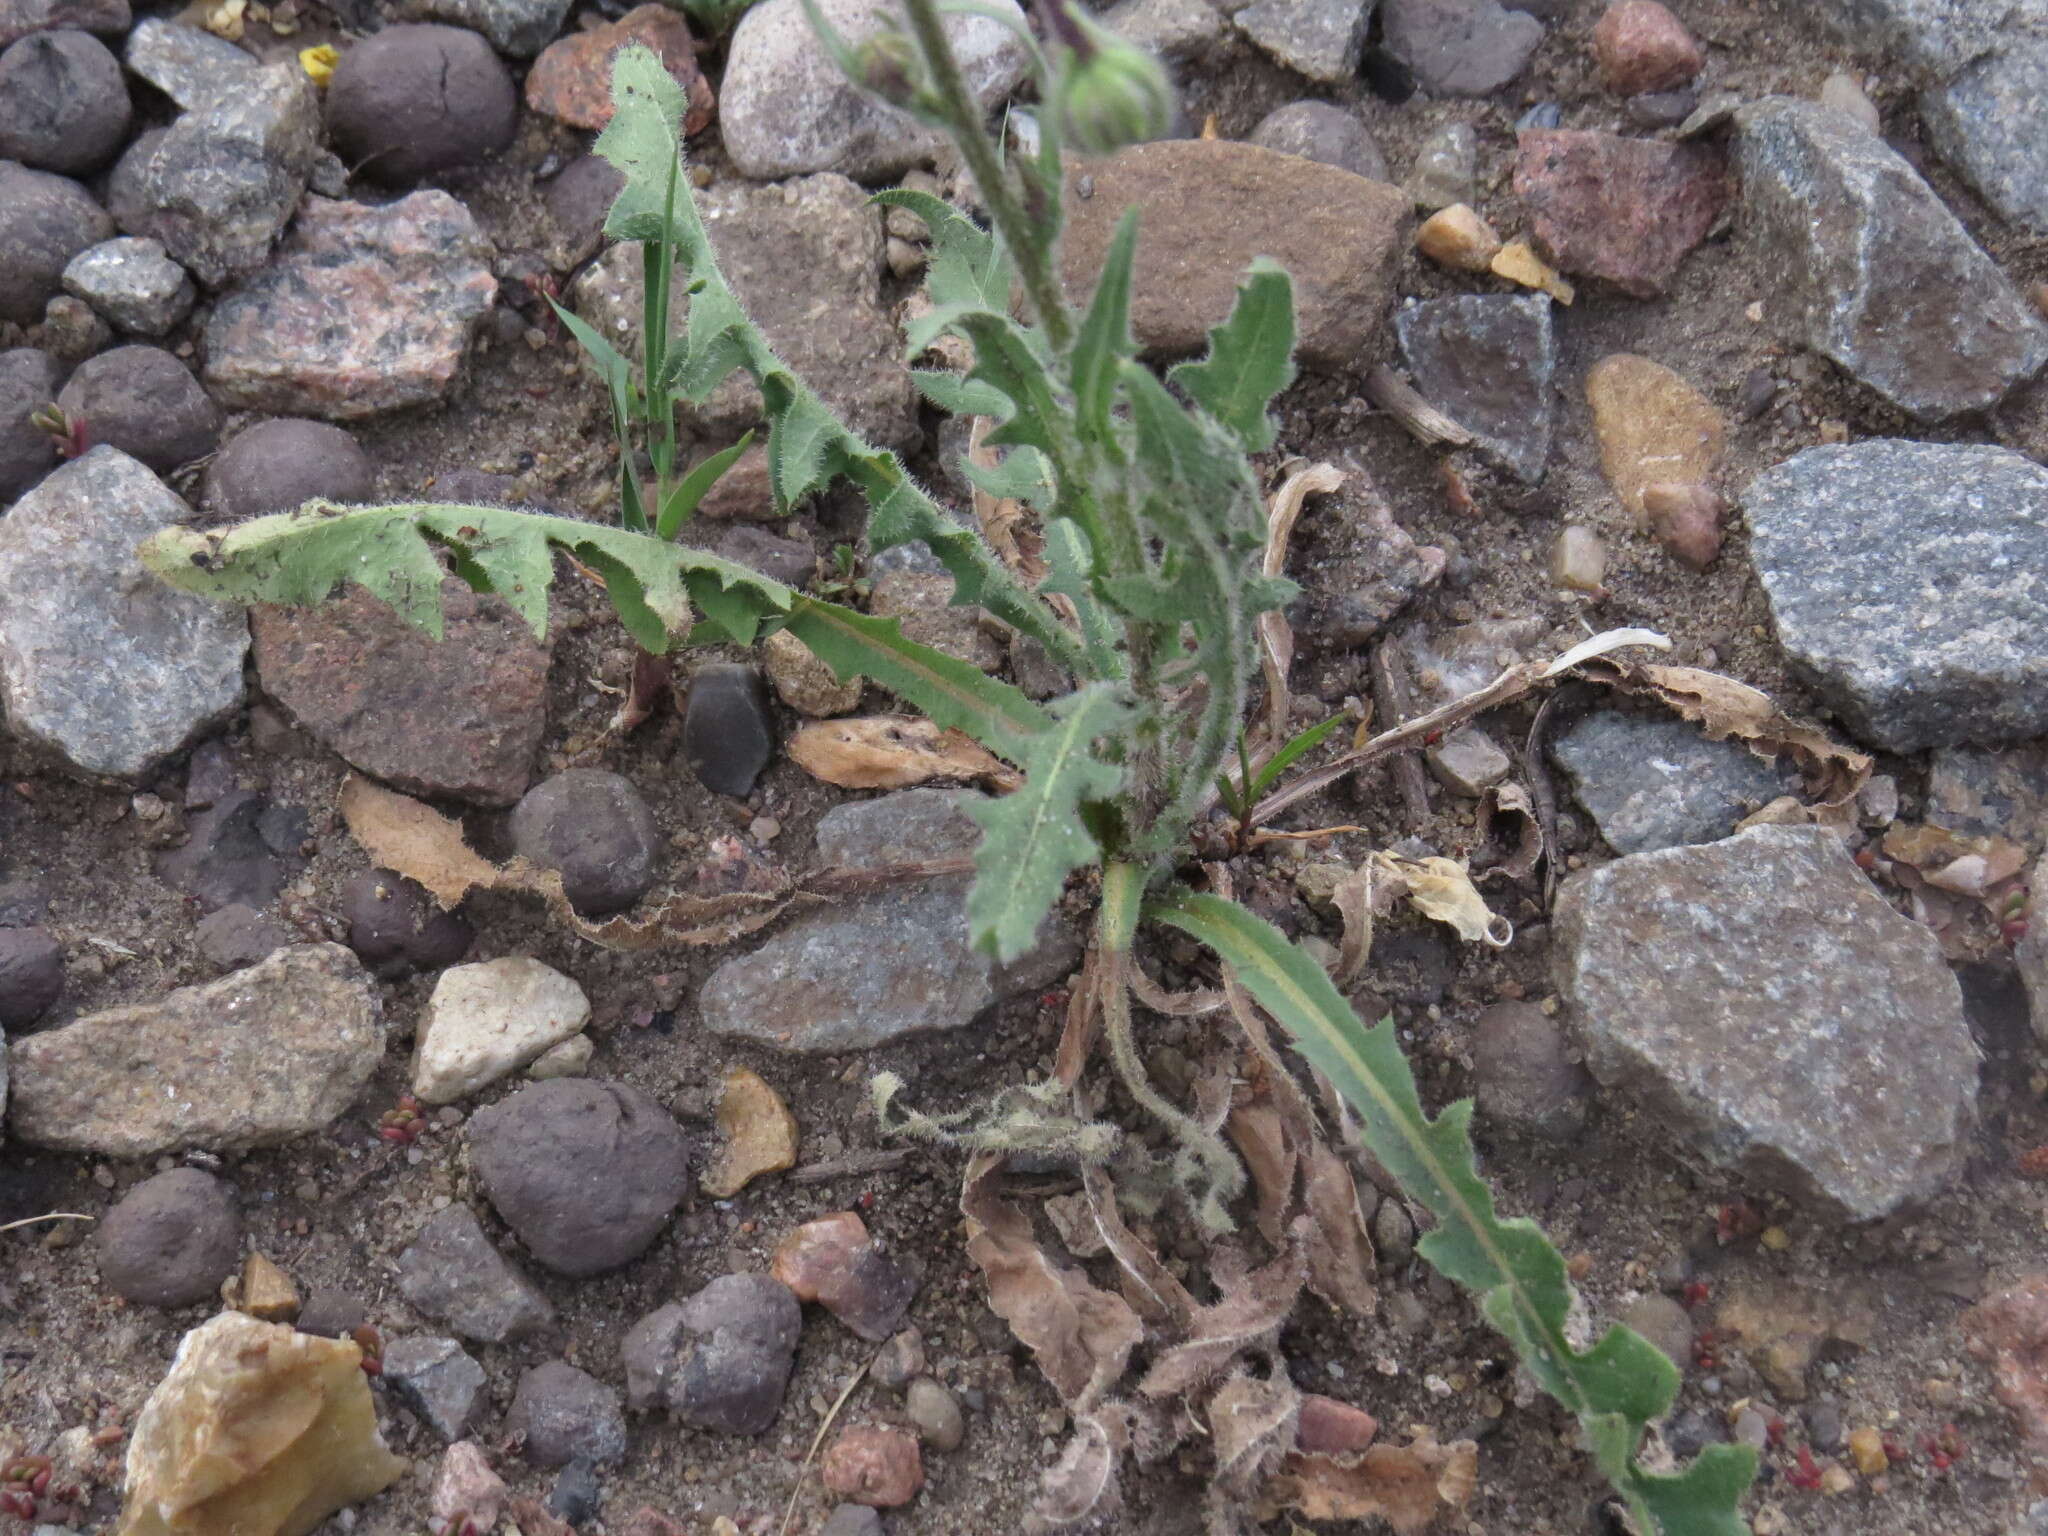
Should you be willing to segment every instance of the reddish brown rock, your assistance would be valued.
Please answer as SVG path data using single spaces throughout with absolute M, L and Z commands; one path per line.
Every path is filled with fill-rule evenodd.
M 442 587 L 446 637 L 438 643 L 404 623 L 393 610 L 358 587 L 316 608 L 259 607 L 251 617 L 257 668 L 263 688 L 326 746 L 356 767 L 403 790 L 497 806 L 515 804 L 527 787 L 545 718 L 545 694 L 550 652 L 500 598 L 480 596 L 452 577 Z
M 599 130 L 609 122 L 613 111 L 610 87 L 612 57 L 628 44 L 641 43 L 653 49 L 688 96 L 684 127 L 686 136 L 697 134 L 711 123 L 716 112 L 713 89 L 696 62 L 696 44 L 683 17 L 663 4 L 649 3 L 636 8 L 614 23 L 563 37 L 548 46 L 535 61 L 525 83 L 528 108 L 577 128 Z
M 872 1239 L 863 1222 L 853 1212 L 839 1212 L 808 1222 L 794 1230 L 778 1246 L 771 1264 L 771 1274 L 803 1301 L 821 1304 L 861 1337 L 877 1343 L 898 1329 L 917 1288 L 915 1278 Z
M 2035 1450 L 2048 1452 L 2048 1273 L 2038 1273 L 1978 1304 L 1963 1316 L 1963 1331 L 1972 1355 L 1991 1364 L 1995 1395 L 2014 1415 L 2022 1434 Z
M 915 1436 L 904 1430 L 874 1425 L 853 1426 L 842 1433 L 826 1451 L 820 1467 L 824 1488 L 838 1497 L 875 1508 L 898 1508 L 913 1499 L 925 1484 L 919 1444 Z
M 1067 178 L 1067 222 L 1062 254 L 1064 282 L 1076 298 L 1093 291 L 1117 223 L 1128 207 L 1140 213 L 1131 319 L 1140 346 L 1160 354 L 1185 354 L 1206 348 L 1208 331 L 1229 316 L 1238 286 L 1255 256 L 1271 256 L 1293 276 L 1301 361 L 1322 368 L 1351 366 L 1388 311 L 1400 247 L 1408 240 L 1409 201 L 1397 188 L 1324 164 L 1246 143 L 1192 139 L 1149 142 L 1083 166 Z
M 1703 240 L 1729 200 L 1729 183 L 1722 153 L 1699 143 L 1670 143 L 1575 130 L 1529 130 L 1520 135 L 1513 187 L 1530 211 L 1535 239 L 1547 257 L 1565 272 L 1606 280 L 1637 298 L 1661 294 L 1686 254 Z
M 1364 1450 L 1373 1443 L 1379 1422 L 1369 1413 L 1352 1405 L 1318 1394 L 1305 1394 L 1301 1400 L 1297 1432 L 1297 1449 L 1308 1454 L 1351 1455 Z
M 1592 33 L 1593 54 L 1607 88 L 1623 96 L 1671 90 L 1691 80 L 1705 64 L 1704 52 L 1681 21 L 1658 0 L 1616 0 L 1604 14 Z

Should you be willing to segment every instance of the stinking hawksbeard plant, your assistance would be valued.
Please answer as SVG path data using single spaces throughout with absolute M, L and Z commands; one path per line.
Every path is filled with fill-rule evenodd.
M 993 1303 L 1034 1351 L 1077 1424 L 1034 1517 L 1047 1528 L 1095 1519 L 1113 1496 L 1118 1462 L 1158 1455 L 1198 1422 L 1215 1458 L 1212 1528 L 1233 1529 L 1263 1508 L 1342 1517 L 1392 1508 L 1356 1458 L 1305 1455 L 1296 1444 L 1303 1400 L 1277 1355 L 1278 1329 L 1302 1287 L 1369 1316 L 1372 1266 L 1344 1145 L 1362 1145 L 1433 1220 L 1417 1251 L 1473 1294 L 1531 1378 L 1579 1420 L 1583 1443 L 1644 1534 L 1734 1536 L 1754 1454 L 1722 1444 L 1677 1469 L 1650 1430 L 1672 1406 L 1678 1374 L 1659 1350 L 1619 1326 L 1590 1339 L 1561 1256 L 1532 1222 L 1500 1217 L 1475 1165 L 1465 1101 L 1428 1116 L 1389 1022 L 1367 1028 L 1316 959 L 1227 894 L 1228 866 L 1198 863 L 1192 834 L 1221 802 L 1242 845 L 1278 772 L 1318 742 L 1285 735 L 1284 668 L 1266 670 L 1269 719 L 1255 736 L 1245 722 L 1276 618 L 1295 590 L 1269 559 L 1269 514 L 1249 457 L 1276 444 L 1269 404 L 1293 377 L 1292 285 L 1278 265 L 1255 262 L 1204 356 L 1157 374 L 1138 360 L 1129 322 L 1138 219 L 1126 212 L 1086 306 L 1071 305 L 1056 273 L 1062 180 L 1070 151 L 1104 152 L 1163 130 L 1172 104 L 1158 64 L 1055 0 L 1031 49 L 1042 103 L 1035 150 L 1005 162 L 946 42 L 942 13 L 982 8 L 905 0 L 906 30 L 851 46 L 812 20 L 855 79 L 952 135 L 990 218 L 986 229 L 941 199 L 904 189 L 878 195 L 929 225 L 928 307 L 910 323 L 909 352 L 962 363 L 913 375 L 934 407 L 978 420 L 969 462 L 983 533 L 957 523 L 890 453 L 857 438 L 775 354 L 723 278 L 681 166 L 681 92 L 646 49 L 623 51 L 614 68 L 615 115 L 595 147 L 625 178 L 605 232 L 644 247 L 647 296 L 639 365 L 565 314 L 603 376 L 620 435 L 622 527 L 491 507 L 420 503 L 347 510 L 318 505 L 222 531 L 167 530 L 144 549 L 151 568 L 180 588 L 242 602 L 316 603 L 353 581 L 436 635 L 446 567 L 544 628 L 557 546 L 599 575 L 626 631 L 651 655 L 703 640 L 745 645 L 786 628 L 845 680 L 862 675 L 1022 770 L 1022 787 L 970 806 L 982 833 L 966 915 L 975 944 L 1006 963 L 1026 953 L 1077 870 L 1096 897 L 1092 948 L 1071 997 L 1057 1071 L 956 1116 L 902 1110 L 902 1084 L 880 1079 L 875 1096 L 892 1128 L 948 1138 L 972 1149 L 962 1208 Z M 1042 649 L 1074 686 L 1047 704 L 874 618 L 672 541 L 727 454 L 685 472 L 678 463 L 673 403 L 704 400 L 735 371 L 751 377 L 764 399 L 770 483 L 781 511 L 843 479 L 866 497 L 870 550 L 923 541 L 953 577 L 955 603 L 983 608 Z M 1028 1212 L 1002 1195 L 995 1177 L 1008 1153 L 1051 1150 L 1078 1164 L 1092 1228 L 1120 1270 L 1121 1290 L 1106 1290 L 1036 1247 Z M 1240 1053 L 1185 1106 L 1149 1081 L 1135 1037 L 1134 997 L 1156 1012 L 1214 1012 L 1235 1021 Z M 1217 1246 L 1210 1303 L 1192 1296 L 1124 1218 L 1177 1201 Z M 1166 994 L 1138 968 L 1132 949 L 1144 924 L 1177 930 L 1213 950 L 1223 969 L 1218 993 Z M 1099 1038 L 1124 1090 L 1168 1131 L 1172 1150 L 1161 1165 L 1101 1117 L 1084 1069 Z M 1470 1494 L 1472 1463 L 1424 1436 L 1405 1451 L 1447 1501 Z M 1250 1170 L 1265 1261 L 1234 1230 Z M 1268 1020 L 1283 1028 L 1321 1102 L 1269 1042 Z M 1457 879 L 1380 855 L 1415 890 Z M 1142 1347 L 1152 1362 L 1133 1384 L 1125 1367 Z M 670 296 L 688 312 L 671 340 Z

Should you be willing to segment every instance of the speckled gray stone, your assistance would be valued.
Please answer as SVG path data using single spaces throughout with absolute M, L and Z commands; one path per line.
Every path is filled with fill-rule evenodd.
M 1211 0 L 1121 0 L 1100 17 L 1103 22 L 1125 39 L 1169 61 L 1186 62 L 1201 59 L 1216 51 L 1230 29 L 1229 21 Z
M 1397 338 L 1416 387 L 1430 403 L 1477 436 L 1479 448 L 1531 486 L 1542 480 L 1553 433 L 1555 394 L 1552 385 L 1557 361 L 1551 301 L 1547 296 L 1461 295 L 1406 305 L 1394 314 Z
M 178 107 L 190 111 L 226 91 L 238 90 L 259 66 L 256 59 L 235 44 L 195 26 L 158 17 L 144 17 L 130 32 L 122 53 L 127 68 L 165 93 Z
M 1283 105 L 1267 115 L 1248 137 L 1248 143 L 1333 166 L 1373 180 L 1386 181 L 1390 178 L 1382 151 L 1357 114 L 1320 100 L 1300 100 Z
M 2003 835 L 2034 852 L 2048 847 L 2048 739 L 2005 748 L 1953 747 L 1938 749 L 1930 756 L 1925 817 L 1929 822 L 1970 835 Z
M 1042 987 L 1066 972 L 1077 954 L 1071 936 L 1050 922 L 1037 950 L 1008 968 L 999 968 L 969 943 L 963 903 L 969 880 L 964 876 L 910 883 L 850 899 L 791 922 L 755 952 L 724 961 L 701 988 L 698 1005 L 704 1027 L 713 1034 L 754 1040 L 795 1054 L 863 1049 L 918 1033 L 960 1029 L 1003 996 Z M 817 825 L 817 855 L 819 864 L 867 867 L 967 853 L 980 836 L 948 791 L 912 790 L 832 809 Z
M 2036 863 L 2030 877 L 2033 902 L 2028 930 L 2015 947 L 2015 956 L 2020 977 L 2030 1001 L 2030 1014 L 2033 1031 L 2038 1039 L 2048 1043 L 2048 854 Z
M 117 329 L 134 335 L 162 336 L 178 324 L 192 308 L 196 293 L 190 277 L 180 265 L 170 259 L 161 243 L 151 239 L 121 237 L 92 247 L 74 257 L 65 269 L 62 280 L 66 291 L 88 303 Z
M 1712 741 L 1697 727 L 1684 721 L 1604 711 L 1589 715 L 1555 741 L 1551 754 L 1572 780 L 1577 797 L 1611 847 L 1624 854 L 1710 841 L 1726 836 L 1743 816 L 1787 791 L 1787 780 L 1737 741 Z
M 486 1375 L 481 1365 L 452 1338 L 415 1334 L 402 1336 L 387 1342 L 381 1357 L 381 1380 L 408 1406 L 422 1418 L 447 1442 L 457 1441 L 476 1422 L 485 1404 Z
M 1853 864 L 1835 836 L 1815 827 L 1759 826 L 1717 843 L 1633 855 L 1570 877 L 1561 887 L 1555 916 L 1554 976 L 1594 1077 L 1631 1097 L 1645 1127 L 1658 1127 L 1686 1153 L 1752 1187 L 1780 1189 L 1838 1219 L 1873 1220 L 1935 1195 L 1961 1167 L 1976 1099 L 1979 1055 L 1964 1017 L 1960 989 L 1932 932 L 1895 912 Z
M 2041 151 L 2048 138 L 2048 35 L 2019 36 L 1993 54 L 1971 64 L 1946 83 L 1923 92 L 1920 101 L 1921 120 L 1937 152 L 1983 195 L 2000 215 L 2034 233 L 2048 233 L 2048 156 Z
M 1801 674 L 1862 740 L 1898 752 L 1962 742 L 1995 743 L 2048 734 L 2048 470 L 2005 448 L 1878 439 L 1809 449 L 1755 477 L 1741 495 L 1756 566 L 1782 647 Z
M 535 1285 L 492 1244 L 469 1206 L 455 1203 L 430 1216 L 398 1261 L 398 1287 L 408 1304 L 465 1337 L 487 1343 L 501 1343 L 526 1338 L 546 1327 L 554 1317 L 553 1309 Z
M 1423 88 L 1438 96 L 1488 96 L 1518 76 L 1543 38 L 1543 24 L 1534 16 L 1491 0 L 1387 0 L 1380 20 L 1386 48 L 1412 71 Z
M 629 1407 L 644 1410 L 665 1405 L 682 1423 L 723 1434 L 760 1434 L 774 1422 L 784 1398 L 802 1328 L 801 1308 L 790 1289 L 772 1277 L 759 1274 L 729 1274 L 718 1277 L 684 1301 L 664 1306 L 634 1325 L 622 1341 Z
M 1237 26 L 1270 57 L 1307 78 L 1329 84 L 1342 84 L 1356 75 L 1375 0 L 1256 0 L 1235 15 Z
M 1810 101 L 1771 96 L 1741 108 L 1735 116 L 1744 219 L 1761 259 L 1784 279 L 1782 294 L 1767 300 L 1767 310 L 1789 320 L 1802 339 L 1903 410 L 1925 421 L 1986 408 L 2048 362 L 2048 327 L 1904 158 L 1842 114 Z
M 115 448 L 102 446 L 52 472 L 18 501 L 0 525 L 0 690 L 10 731 L 54 754 L 72 770 L 92 777 L 137 780 L 240 706 L 249 635 L 243 611 L 176 591 L 147 573 L 134 551 L 143 537 L 191 518 L 191 509 L 145 466 Z

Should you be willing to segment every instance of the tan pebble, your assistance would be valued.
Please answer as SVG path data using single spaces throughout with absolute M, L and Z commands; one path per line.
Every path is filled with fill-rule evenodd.
M 1858 123 L 1865 131 L 1874 135 L 1880 131 L 1881 121 L 1879 112 L 1854 76 L 1839 71 L 1829 75 L 1823 83 L 1818 96 L 1820 104 L 1846 115 Z
M 927 256 L 925 247 L 891 235 L 887 240 L 885 250 L 886 261 L 892 273 L 899 279 L 907 280 L 916 276 L 925 267 Z
M 1774 1252 L 1782 1252 L 1789 1248 L 1791 1239 L 1784 1227 L 1775 1225 L 1765 1229 L 1760 1236 L 1761 1245 Z
M 1467 205 L 1460 203 L 1444 208 L 1423 222 L 1416 231 L 1416 245 L 1423 254 L 1442 265 L 1463 271 L 1485 272 L 1502 246 L 1500 237 L 1483 218 Z
M 1549 568 L 1554 584 L 1573 590 L 1592 592 L 1602 589 L 1607 566 L 1607 552 L 1603 541 L 1588 528 L 1574 525 L 1561 530 L 1552 547 Z
M 1575 287 L 1538 256 L 1528 242 L 1518 240 L 1503 245 L 1489 263 L 1488 270 L 1507 280 L 1548 293 L 1559 302 L 1568 306 L 1575 300 Z
M 1726 446 L 1726 421 L 1717 406 L 1683 377 L 1659 363 L 1633 354 L 1619 353 L 1602 358 L 1589 372 L 1585 388 L 1600 449 L 1603 472 L 1620 500 L 1641 527 L 1646 526 L 1643 494 L 1647 486 L 1661 482 L 1710 485 Z
M 766 1080 L 747 1067 L 734 1067 L 726 1076 L 717 1112 L 717 1124 L 723 1141 L 711 1170 L 702 1178 L 705 1191 L 717 1199 L 729 1198 L 759 1176 L 793 1167 L 798 1151 L 798 1125 L 786 1102 Z
M 262 1254 L 252 1252 L 247 1258 L 238 1279 L 238 1289 L 235 1304 L 237 1310 L 269 1322 L 288 1322 L 298 1315 L 301 1303 L 296 1286 L 282 1269 Z
M 763 666 L 777 694 L 784 704 L 800 713 L 821 718 L 843 714 L 858 706 L 864 682 L 857 677 L 843 684 L 837 681 L 830 667 L 794 635 L 783 629 L 769 636 L 761 648 Z
M 1858 1471 L 1869 1478 L 1888 1470 L 1889 1461 L 1883 1446 L 1882 1435 L 1875 1427 L 1863 1426 L 1852 1431 L 1848 1437 L 1848 1448 Z
M 925 1480 L 918 1440 L 903 1430 L 867 1424 L 846 1429 L 823 1456 L 820 1478 L 829 1492 L 853 1502 L 879 1508 L 894 1508 L 908 1503 L 922 1489 Z
M 1823 1466 L 1820 1485 L 1822 1492 L 1830 1496 L 1839 1496 L 1852 1490 L 1856 1485 L 1855 1477 L 1839 1463 L 1830 1462 Z
M 1660 481 L 1643 488 L 1643 509 L 1648 526 L 1669 553 L 1694 570 L 1705 570 L 1718 557 L 1723 541 L 1724 500 L 1708 486 L 1692 483 Z

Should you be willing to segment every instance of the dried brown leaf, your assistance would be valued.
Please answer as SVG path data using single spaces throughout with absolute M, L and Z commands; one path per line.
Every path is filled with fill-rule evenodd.
M 1082 1178 L 1094 1229 L 1104 1249 L 1114 1257 L 1122 1273 L 1125 1294 L 1140 1313 L 1150 1321 L 1184 1329 L 1197 1308 L 1183 1284 L 1170 1272 L 1155 1251 L 1127 1227 L 1117 1203 L 1114 1186 L 1106 1170 L 1097 1166 L 1083 1166 Z
M 1483 943 L 1493 948 L 1504 948 L 1513 940 L 1513 924 L 1489 909 L 1463 866 L 1454 860 L 1437 855 L 1414 861 L 1391 853 L 1379 852 L 1371 856 L 1380 873 L 1403 884 L 1412 903 L 1427 916 L 1454 927 L 1465 941 Z
M 1416 1536 L 1446 1514 L 1462 1509 L 1476 1487 L 1477 1446 L 1467 1439 L 1440 1445 L 1429 1431 L 1418 1427 L 1409 1446 L 1374 1445 L 1355 1458 L 1295 1453 L 1287 1458 L 1282 1473 L 1271 1483 L 1270 1494 L 1280 1506 L 1315 1520 L 1385 1519 L 1398 1536 Z
M 1077 1418 L 1074 1432 L 1058 1460 L 1044 1473 L 1026 1522 L 1026 1532 L 1044 1532 L 1073 1528 L 1110 1513 L 1117 1507 L 1117 1468 L 1131 1441 L 1127 1420 L 1120 1404 L 1107 1402 L 1100 1410 Z
M 467 847 L 460 822 L 445 816 L 417 800 L 388 789 L 363 776 L 351 772 L 340 787 L 339 808 L 353 836 L 375 863 L 418 882 L 446 909 L 458 905 L 472 889 L 490 889 L 500 884 L 500 870 Z
M 1262 1381 L 1240 1373 L 1225 1380 L 1208 1401 L 1207 1419 L 1215 1457 L 1214 1481 L 1222 1491 L 1242 1501 L 1251 1498 L 1294 1446 L 1302 1396 L 1281 1369 Z
M 1219 1259 L 1212 1267 L 1223 1294 L 1215 1304 L 1197 1309 L 1190 1320 L 1187 1338 L 1162 1352 L 1140 1382 L 1138 1392 L 1152 1398 L 1185 1395 L 1227 1371 L 1242 1354 L 1268 1345 L 1290 1313 L 1305 1281 L 1305 1220 L 1297 1222 L 1284 1253 L 1268 1264 L 1226 1279 Z
M 944 730 L 923 717 L 891 714 L 816 722 L 799 729 L 787 744 L 788 755 L 815 778 L 842 788 L 891 789 L 910 787 L 938 780 L 986 783 L 999 790 L 1014 789 L 1022 779 L 985 749 L 958 730 Z
M 1283 576 L 1292 533 L 1308 495 L 1332 493 L 1342 487 L 1346 476 L 1332 465 L 1317 462 L 1294 469 L 1267 501 L 1267 534 L 1261 569 L 1267 577 Z M 1279 750 L 1290 737 L 1291 699 L 1287 683 L 1295 648 L 1292 631 L 1283 612 L 1275 608 L 1259 615 L 1257 622 L 1266 692 L 1267 730 L 1266 755 Z
M 1303 1202 L 1308 1216 L 1307 1283 L 1310 1290 L 1332 1305 L 1366 1318 L 1376 1313 L 1376 1256 L 1351 1170 L 1330 1146 L 1319 1141 L 1307 1154 L 1303 1171 Z
M 1374 931 L 1374 868 L 1369 861 L 1336 882 L 1332 898 L 1342 922 L 1338 959 L 1333 978 L 1340 989 L 1349 986 L 1362 971 L 1369 955 Z
M 1277 1246 L 1281 1242 L 1295 1208 L 1294 1195 L 1297 1153 L 1280 1110 L 1262 1096 L 1255 1097 L 1248 1084 L 1226 1121 L 1225 1130 L 1247 1165 L 1255 1193 L 1256 1222 L 1262 1235 Z
M 1487 802 L 1486 826 L 1481 828 L 1484 836 L 1494 820 L 1505 817 L 1516 819 L 1519 825 L 1516 851 L 1487 873 L 1502 875 L 1517 884 L 1525 883 L 1532 875 L 1544 852 L 1545 844 L 1542 826 L 1529 790 L 1518 782 L 1510 780 L 1496 786 Z
M 1081 1270 L 1056 1264 L 1037 1244 L 1028 1215 L 996 1190 L 996 1176 L 1002 1165 L 1001 1157 L 983 1152 L 970 1162 L 960 1203 L 968 1228 L 967 1252 L 987 1282 L 990 1306 L 1035 1357 L 1041 1370 L 1072 1412 L 1084 1415 L 1122 1378 L 1131 1353 L 1143 1336 L 1142 1322 L 1126 1300 L 1095 1286 Z

